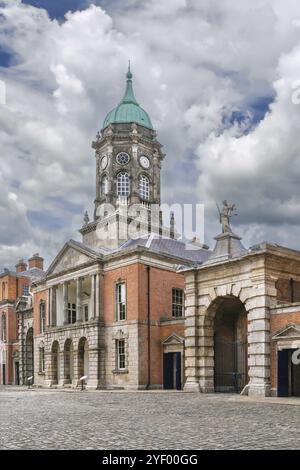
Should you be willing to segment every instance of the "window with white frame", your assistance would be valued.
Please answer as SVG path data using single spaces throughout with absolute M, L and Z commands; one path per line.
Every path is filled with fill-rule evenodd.
M 41 346 L 39 349 L 39 372 L 42 373 L 45 371 L 45 350 L 44 346 Z
M 40 333 L 43 334 L 45 330 L 45 324 L 46 320 L 45 315 L 45 302 L 43 301 L 41 301 L 39 305 L 39 309 L 40 327 Z
M 7 338 L 7 328 L 6 319 L 6 315 L 3 314 L 1 318 L 1 338 L 3 342 L 6 342 Z
M 76 304 L 70 303 L 68 303 L 68 323 L 71 324 L 75 323 L 76 321 Z
M 28 284 L 24 284 L 23 287 L 23 296 L 29 296 L 29 286 Z
M 145 200 L 149 200 L 150 194 L 150 188 L 149 179 L 147 176 L 143 175 L 140 176 L 139 185 L 139 193 L 141 198 Z
M 116 365 L 118 370 L 124 370 L 126 367 L 126 361 L 125 344 L 125 340 L 123 339 L 119 339 L 121 340 L 116 340 L 116 353 L 117 363 Z
M 116 284 L 116 319 L 117 321 L 121 321 L 126 319 L 126 286 L 125 282 L 120 282 Z
M 126 197 L 129 196 L 130 192 L 129 185 L 129 174 L 126 172 L 119 172 L 117 176 L 117 192 L 118 196 L 122 196 Z
M 182 289 L 174 288 L 173 287 L 172 294 L 172 316 L 175 317 L 182 317 L 183 315 L 183 298 L 184 298 Z

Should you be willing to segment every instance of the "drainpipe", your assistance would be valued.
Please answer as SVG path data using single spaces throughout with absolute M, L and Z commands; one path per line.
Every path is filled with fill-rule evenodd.
M 151 329 L 150 320 L 150 270 L 150 266 L 147 266 L 147 318 L 147 336 L 148 356 L 148 366 L 147 377 L 148 375 L 146 388 L 147 390 L 150 388 L 151 382 L 151 332 L 150 327 Z

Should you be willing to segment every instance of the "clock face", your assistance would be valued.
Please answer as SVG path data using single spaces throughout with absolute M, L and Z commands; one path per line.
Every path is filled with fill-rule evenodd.
M 104 155 L 101 160 L 100 165 L 101 169 L 104 170 L 107 166 L 108 162 L 108 158 L 107 155 Z
M 145 169 L 149 169 L 150 165 L 150 161 L 148 157 L 144 156 L 141 156 L 139 161 L 140 161 L 141 166 Z
M 117 156 L 116 159 L 117 163 L 121 165 L 124 165 L 129 163 L 130 158 L 128 154 L 124 152 L 120 152 Z

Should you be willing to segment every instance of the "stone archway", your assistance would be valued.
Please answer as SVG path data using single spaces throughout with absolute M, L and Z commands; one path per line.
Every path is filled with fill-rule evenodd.
M 208 393 L 215 392 L 240 392 L 249 381 L 248 372 L 248 328 L 247 313 L 244 305 L 240 298 L 233 295 L 224 295 L 215 298 L 205 310 L 199 320 L 199 345 L 198 349 L 199 377 L 199 383 L 201 391 Z
M 52 385 L 55 385 L 59 383 L 60 375 L 60 350 L 58 341 L 54 341 L 52 345 L 51 352 L 51 359 L 52 379 Z
M 89 374 L 89 348 L 87 338 L 83 337 L 79 340 L 78 347 L 78 379 L 79 379 L 84 376 L 88 376 Z
M 30 377 L 34 377 L 34 346 L 33 331 L 33 327 L 29 328 L 26 336 L 25 345 L 25 384 L 27 384 L 29 376 Z M 33 378 L 30 383 L 32 384 L 34 380 Z
M 234 392 L 239 393 L 245 386 L 248 382 L 247 332 L 247 314 L 243 303 L 237 298 L 233 296 L 222 297 L 217 299 L 208 311 L 208 315 L 212 313 L 214 334 L 213 338 L 214 366 L 214 388 L 215 392 Z
M 74 376 L 74 360 L 73 347 L 73 343 L 71 339 L 67 339 L 65 342 L 64 349 L 64 383 L 67 384 L 71 384 Z

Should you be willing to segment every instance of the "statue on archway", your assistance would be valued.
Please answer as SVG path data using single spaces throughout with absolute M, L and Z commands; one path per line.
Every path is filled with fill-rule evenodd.
M 229 204 L 226 199 L 225 201 L 224 199 L 222 209 L 221 211 L 218 205 L 217 205 L 219 213 L 219 219 L 222 226 L 222 233 L 232 233 L 232 230 L 230 224 L 230 220 L 233 215 L 237 215 L 236 209 L 236 205 L 234 204 Z

